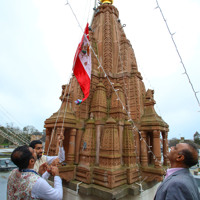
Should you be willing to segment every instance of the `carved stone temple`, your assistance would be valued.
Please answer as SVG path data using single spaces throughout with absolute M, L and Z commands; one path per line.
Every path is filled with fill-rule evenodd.
M 146 90 L 143 80 L 138 68 L 133 48 L 130 42 L 126 37 L 122 24 L 120 23 L 118 10 L 112 5 L 112 1 L 103 1 L 95 12 L 90 32 L 90 43 L 96 54 L 111 83 L 108 80 L 105 74 L 92 52 L 92 69 L 90 95 L 86 101 L 79 105 L 75 105 L 74 101 L 83 98 L 83 94 L 77 81 L 74 75 L 68 85 L 63 85 L 60 99 L 62 102 L 60 109 L 45 121 L 46 134 L 45 153 L 49 150 L 49 155 L 58 155 L 58 138 L 60 134 L 64 135 L 65 163 L 67 165 L 59 167 L 61 177 L 69 184 L 82 182 L 84 188 L 98 188 L 101 192 L 105 187 L 110 191 L 122 190 L 122 187 L 127 188 L 135 188 L 139 191 L 137 183 L 141 181 L 146 184 L 163 180 L 164 169 L 169 162 L 165 156 L 168 148 L 168 126 L 156 112 L 154 108 L 155 103 L 153 90 Z M 122 102 L 126 109 L 123 109 Z M 116 91 L 120 99 L 117 98 Z M 128 118 L 131 117 L 132 121 Z

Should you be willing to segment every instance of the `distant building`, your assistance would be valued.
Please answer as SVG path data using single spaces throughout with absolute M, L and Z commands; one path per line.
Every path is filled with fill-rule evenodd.
M 45 140 L 45 136 L 44 132 L 34 132 L 31 136 L 31 141 L 36 140 L 41 140 L 44 144 Z

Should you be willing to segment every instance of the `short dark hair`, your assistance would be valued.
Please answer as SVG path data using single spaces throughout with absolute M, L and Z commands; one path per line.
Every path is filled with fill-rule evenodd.
M 43 143 L 39 140 L 34 140 L 28 145 L 31 147 L 34 149 L 35 149 L 35 145 L 37 144 L 41 144 Z
M 35 158 L 32 155 L 32 153 L 29 148 L 29 146 L 25 145 L 21 146 L 19 146 L 15 149 L 14 150 L 11 155 L 11 159 L 14 164 L 19 168 L 19 171 L 23 170 L 21 169 L 26 169 L 28 167 L 30 159 Z
M 198 162 L 198 157 L 199 156 L 194 157 L 193 155 L 193 151 L 195 151 L 197 154 L 198 155 L 198 153 L 199 153 L 197 148 L 195 144 L 190 142 L 191 143 L 186 143 L 189 145 L 190 149 L 183 149 L 181 152 L 183 156 L 184 154 L 184 161 L 183 161 L 185 165 L 189 167 L 189 168 L 197 164 Z

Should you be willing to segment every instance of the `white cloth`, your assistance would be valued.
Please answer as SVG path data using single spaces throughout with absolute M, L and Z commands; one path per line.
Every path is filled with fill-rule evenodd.
M 63 147 L 59 147 L 59 150 L 58 155 L 59 161 L 60 163 L 65 161 L 65 151 Z
M 49 176 L 50 178 L 50 173 L 49 173 L 46 171 L 45 171 L 42 176 L 43 179 L 48 180 Z
M 32 188 L 31 195 L 33 198 L 47 200 L 62 200 L 63 198 L 63 194 L 62 181 L 60 177 L 59 176 L 55 176 L 54 179 L 54 188 L 49 185 L 47 181 L 42 178 L 39 178 L 33 186 Z
M 60 163 L 64 161 L 65 159 L 65 151 L 63 147 L 59 147 L 59 149 L 58 156 L 46 156 L 46 160 L 47 158 L 46 162 L 49 164 L 50 164 L 57 158 L 59 158 L 59 161 Z

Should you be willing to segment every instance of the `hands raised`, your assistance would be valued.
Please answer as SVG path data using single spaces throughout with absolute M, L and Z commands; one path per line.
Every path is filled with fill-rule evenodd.
M 49 173 L 53 176 L 59 176 L 59 170 L 57 166 L 57 165 L 59 161 L 59 159 L 56 159 L 51 163 L 50 167 L 46 162 L 42 164 L 39 168 L 38 174 L 39 173 L 40 175 L 44 175 L 42 174 L 47 171 Z
M 59 170 L 57 166 L 48 166 L 47 172 L 51 174 L 53 176 L 59 176 Z
M 46 170 L 47 172 L 48 166 L 48 164 L 46 162 L 42 164 L 39 168 L 38 174 L 39 173 L 41 176 Z
M 54 176 L 59 176 L 59 170 L 57 166 L 51 166 L 51 175 Z

